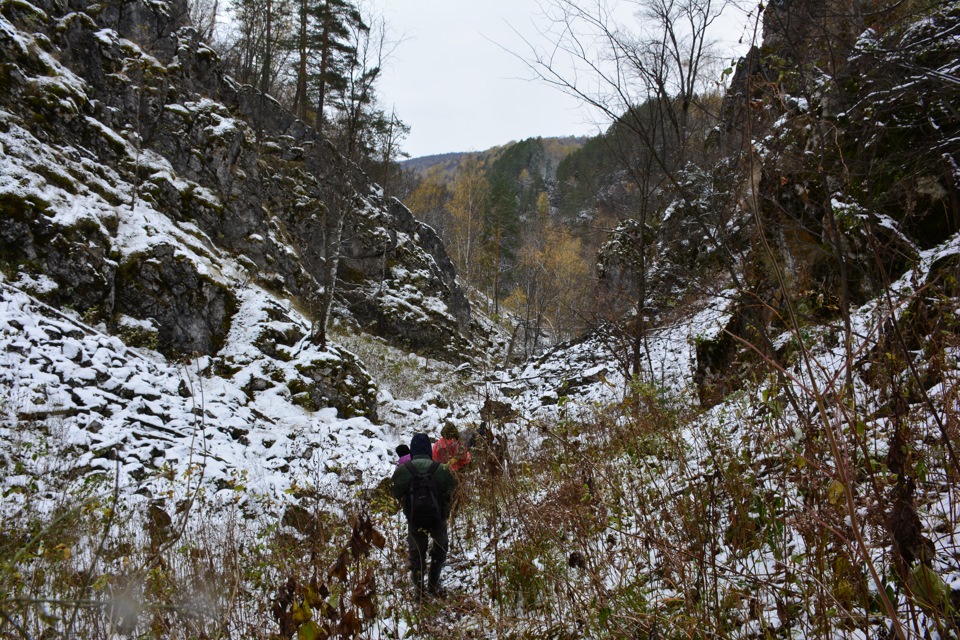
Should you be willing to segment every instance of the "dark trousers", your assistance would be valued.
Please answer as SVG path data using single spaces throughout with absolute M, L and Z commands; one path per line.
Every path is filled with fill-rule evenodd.
M 420 528 L 414 528 L 408 524 L 408 547 L 410 562 L 410 567 L 415 585 L 418 589 L 422 589 L 422 575 L 427 572 L 426 558 L 429 539 L 432 538 L 433 542 L 429 551 L 430 564 L 429 569 L 429 584 L 432 589 L 436 589 L 439 585 L 440 574 L 446 559 L 449 544 L 447 524 L 444 520 L 440 525 L 428 530 Z

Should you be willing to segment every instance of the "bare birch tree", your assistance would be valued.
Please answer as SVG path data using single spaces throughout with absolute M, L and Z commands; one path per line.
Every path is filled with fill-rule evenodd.
M 575 97 L 630 134 L 634 142 L 631 154 L 623 156 L 624 169 L 637 190 L 638 202 L 631 226 L 631 266 L 620 272 L 631 281 L 628 287 L 620 283 L 614 288 L 629 295 L 632 321 L 617 325 L 629 354 L 624 363 L 629 375 L 641 373 L 645 314 L 649 296 L 647 280 L 648 256 L 659 209 L 655 201 L 667 188 L 683 199 L 680 172 L 700 146 L 694 144 L 692 123 L 708 113 L 698 98 L 705 93 L 712 59 L 711 28 L 729 3 L 725 0 L 635 0 L 624 4 L 632 8 L 641 26 L 636 32 L 624 27 L 608 4 L 602 0 L 588 5 L 570 0 L 550 0 L 543 7 L 548 26 L 540 32 L 538 41 L 528 41 L 529 51 L 525 62 L 537 78 Z

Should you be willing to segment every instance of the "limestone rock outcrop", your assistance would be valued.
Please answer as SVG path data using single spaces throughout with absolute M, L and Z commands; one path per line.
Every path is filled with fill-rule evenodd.
M 170 357 L 211 356 L 227 371 L 240 366 L 222 350 L 245 317 L 238 313 L 249 290 L 268 292 L 278 304 L 293 303 L 299 342 L 308 341 L 329 258 L 321 251 L 330 216 L 343 215 L 345 230 L 332 315 L 355 328 L 375 333 L 399 346 L 457 363 L 478 354 L 472 342 L 470 308 L 438 236 L 395 200 L 389 199 L 328 142 L 270 98 L 225 76 L 217 55 L 188 24 L 184 0 L 117 2 L 17 0 L 0 4 L 0 267 L 6 281 L 58 309 L 66 309 L 116 335 L 130 336 L 131 322 L 141 328 L 139 341 Z M 277 385 L 296 389 L 302 405 L 313 410 L 334 405 L 342 414 L 376 416 L 376 392 L 360 361 L 333 346 L 322 354 L 299 343 L 295 355 L 278 350 L 297 346 L 267 337 L 260 340 L 265 359 L 304 357 L 301 375 L 253 380 L 246 388 L 253 394 Z M 314 366 L 320 355 L 336 365 Z

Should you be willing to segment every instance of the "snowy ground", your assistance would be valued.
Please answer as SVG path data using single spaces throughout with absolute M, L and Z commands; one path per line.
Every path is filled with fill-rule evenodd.
M 322 474 L 322 482 L 335 496 L 385 465 L 392 454 L 394 435 L 389 427 L 362 418 L 339 420 L 334 409 L 309 412 L 295 405 L 275 388 L 249 397 L 241 388 L 242 372 L 229 379 L 208 375 L 206 358 L 173 365 L 155 353 L 127 348 L 121 341 L 41 303 L 6 283 L 0 286 L 0 341 L 5 362 L 1 373 L 5 419 L 0 440 L 7 451 L 28 441 L 57 453 L 58 463 L 71 466 L 83 475 L 93 473 L 113 475 L 119 458 L 120 483 L 124 491 L 150 499 L 161 494 L 156 472 L 168 466 L 180 474 L 189 464 L 203 465 L 206 480 L 214 485 L 238 474 L 246 475 L 250 492 L 280 499 L 294 478 L 318 467 L 332 469 Z M 28 468 L 6 481 L 16 483 L 31 475 L 39 478 L 38 497 L 45 496 L 41 468 Z M 226 350 L 237 359 L 247 337 L 234 333 Z M 241 314 L 259 308 L 257 304 L 245 300 Z M 4 509 L 18 509 L 15 500 L 5 501 Z
M 444 397 L 435 390 L 463 374 L 446 368 L 437 375 L 429 370 L 438 364 L 410 355 L 404 372 L 425 375 L 427 392 L 416 398 L 398 398 L 381 391 L 383 425 L 363 418 L 340 420 L 332 409 L 309 412 L 293 404 L 289 395 L 272 388 L 249 396 L 242 384 L 262 364 L 245 329 L 268 321 L 262 310 L 274 302 L 255 288 L 244 289 L 239 321 L 223 350 L 241 370 L 230 378 L 213 377 L 208 359 L 173 365 L 152 351 L 132 349 L 78 318 L 46 306 L 10 283 L 0 283 L 0 342 L 4 359 L 0 375 L 4 421 L 0 431 L 0 453 L 6 460 L 4 513 L 10 516 L 27 505 L 40 510 L 56 504 L 66 490 L 59 477 L 118 479 L 129 506 L 150 504 L 171 490 L 171 477 L 182 477 L 192 465 L 201 470 L 213 501 L 262 517 L 280 512 L 294 485 L 313 485 L 331 510 L 349 510 L 393 471 L 393 448 L 419 430 L 435 433 L 448 421 L 467 431 L 479 423 L 481 406 L 488 397 L 509 403 L 517 416 L 500 427 L 515 465 L 536 454 L 549 437 L 537 425 L 589 415 L 591 410 L 623 398 L 624 381 L 613 360 L 598 342 L 587 341 L 509 371 L 479 374 L 460 380 L 458 396 Z M 681 435 L 689 454 L 682 465 L 665 460 L 654 467 L 661 479 L 649 488 L 655 495 L 670 496 L 669 483 L 707 478 L 710 452 L 720 447 L 746 452 L 754 469 L 774 468 L 780 458 L 764 447 L 776 438 L 779 448 L 795 446 L 800 433 L 743 431 L 740 419 L 756 425 L 777 391 L 768 384 L 713 408 Z M 730 320 L 729 292 L 722 292 L 682 320 L 657 329 L 649 336 L 650 360 L 658 364 L 657 382 L 676 396 L 690 395 L 696 339 L 714 337 Z M 455 521 L 447 587 L 456 594 L 485 594 L 495 558 L 490 549 L 505 549 L 525 536 L 520 522 L 505 521 L 495 530 L 466 530 Z M 387 538 L 386 548 L 374 552 L 382 586 L 381 617 L 368 629 L 369 637 L 401 637 L 418 623 L 411 613 L 404 561 L 403 522 L 396 516 L 378 520 Z M 957 531 L 943 527 L 960 519 L 952 492 L 946 490 L 925 507 L 921 515 L 928 531 L 937 531 L 938 570 L 949 587 L 960 589 Z M 841 379 L 846 354 L 841 344 L 829 348 L 820 340 L 814 347 L 816 385 L 826 389 Z M 722 549 L 715 562 L 757 578 L 777 576 L 777 559 L 760 549 L 743 558 Z M 905 274 L 892 290 L 896 296 L 907 296 L 934 261 L 960 252 L 957 238 L 924 255 L 917 273 Z M 858 309 L 853 318 L 854 334 L 869 344 L 887 312 L 881 300 Z M 626 518 L 603 534 L 623 544 L 648 524 Z M 611 562 L 604 579 L 611 589 L 623 584 L 636 568 Z M 480 637 L 496 637 L 483 628 L 488 617 L 463 613 L 464 632 Z M 803 540 L 786 534 L 781 543 L 795 558 L 804 556 Z M 940 402 L 949 402 L 950 379 L 930 391 Z M 811 379 L 798 368 L 796 385 L 802 391 L 811 387 Z M 775 590 L 759 600 L 766 609 L 776 609 Z M 548 487 L 525 496 L 532 504 L 547 497 Z M 664 585 L 659 599 L 679 598 L 677 590 Z M 653 566 L 664 560 L 653 551 L 648 559 Z M 883 549 L 876 547 L 876 563 L 883 563 Z M 876 402 L 864 391 L 860 404 Z M 868 429 L 883 429 L 880 418 Z M 730 526 L 726 515 L 717 526 Z

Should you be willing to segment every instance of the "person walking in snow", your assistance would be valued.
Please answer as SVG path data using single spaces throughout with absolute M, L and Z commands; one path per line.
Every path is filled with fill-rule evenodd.
M 410 448 L 405 444 L 401 444 L 396 447 L 395 451 L 398 456 L 398 459 L 395 466 L 400 466 L 411 460 Z
M 471 455 L 469 449 L 459 440 L 459 432 L 455 426 L 451 424 L 446 424 L 441 431 L 441 438 L 433 446 L 433 459 L 439 462 L 448 464 L 452 471 L 456 472 L 470 464 L 471 460 Z
M 433 541 L 429 551 L 428 591 L 430 595 L 439 595 L 441 571 L 446 560 L 449 543 L 447 521 L 450 511 L 450 502 L 457 485 L 456 477 L 447 465 L 433 460 L 430 438 L 425 434 L 420 433 L 413 436 L 410 445 L 411 460 L 397 467 L 392 476 L 392 492 L 395 498 L 401 502 L 408 525 L 408 548 L 411 574 L 417 599 L 422 599 L 424 591 L 423 578 L 427 570 L 426 558 L 429 539 Z

